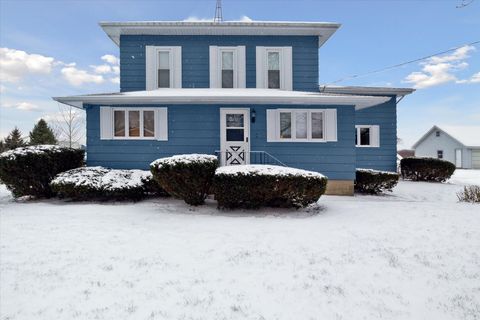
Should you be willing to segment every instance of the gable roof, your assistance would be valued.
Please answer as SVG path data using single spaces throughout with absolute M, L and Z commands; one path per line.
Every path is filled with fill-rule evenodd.
M 148 91 L 139 91 L 84 95 L 61 97 L 54 97 L 53 99 L 59 102 L 83 109 L 84 104 L 105 104 L 109 105 L 132 104 L 132 105 L 139 104 L 273 104 L 278 105 L 301 104 L 306 105 L 310 104 L 337 105 L 355 106 L 356 110 L 362 109 L 381 104 L 389 100 L 389 97 L 375 96 L 362 96 L 331 94 L 325 94 L 318 92 L 289 91 L 276 89 L 257 89 L 253 88 L 245 89 L 197 89 L 189 88 L 187 89 L 160 89 Z
M 466 147 L 476 148 L 480 148 L 480 126 L 452 126 L 444 125 L 440 126 L 434 125 L 431 129 L 426 132 L 412 147 L 414 149 L 434 131 L 438 130 L 449 136 L 461 144 Z
M 120 45 L 120 35 L 255 35 L 259 36 L 274 35 L 285 35 L 318 36 L 319 40 L 319 47 L 323 45 L 330 37 L 341 25 L 337 23 L 323 22 L 278 22 L 270 21 L 234 22 L 208 22 L 203 21 L 199 22 L 177 21 L 131 21 L 129 22 L 100 22 L 99 24 L 116 45 Z

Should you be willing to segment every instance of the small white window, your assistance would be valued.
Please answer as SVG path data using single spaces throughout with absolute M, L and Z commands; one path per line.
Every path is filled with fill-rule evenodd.
M 145 59 L 146 67 L 146 90 L 153 90 L 161 88 L 182 88 L 182 76 L 181 53 L 181 47 L 146 46 L 146 55 Z
M 443 150 L 437 150 L 437 158 L 439 159 L 443 159 Z
M 356 132 L 355 136 L 356 146 L 359 147 L 379 147 L 379 126 L 377 125 L 357 125 L 356 128 Z
M 256 66 L 257 88 L 281 89 L 284 90 L 293 90 L 292 55 L 292 47 L 259 47 L 256 48 Z
M 209 60 L 210 66 L 210 88 L 246 88 L 246 75 L 245 46 L 227 47 L 210 46 L 210 56 Z
M 101 119 L 101 139 L 147 139 L 168 140 L 168 123 L 167 108 L 122 108 L 102 107 L 102 111 L 100 115 Z M 113 121 L 113 125 L 109 125 L 109 121 Z
M 436 131 L 436 133 L 435 131 L 436 137 L 440 137 L 440 131 Z

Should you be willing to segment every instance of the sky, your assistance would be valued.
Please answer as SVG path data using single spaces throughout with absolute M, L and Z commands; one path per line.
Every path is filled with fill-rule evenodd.
M 342 23 L 341 27 L 320 50 L 319 82 L 323 84 L 408 87 L 417 88 L 416 92 L 402 100 L 398 106 L 398 135 L 401 140 L 398 148 L 408 148 L 433 125 L 480 125 L 480 44 L 466 45 L 480 40 L 480 0 L 463 0 L 466 5 L 460 8 L 462 0 L 388 0 L 369 1 L 355 0 L 347 1 L 297 0 L 293 1 L 271 0 L 223 0 L 223 15 L 225 20 L 319 21 Z M 185 20 L 212 19 L 215 11 L 215 0 L 96 1 L 92 0 L 74 1 L 53 0 L 49 1 L 0 0 L 0 136 L 6 136 L 16 125 L 26 136 L 41 116 L 49 121 L 58 117 L 59 105 L 50 97 L 68 95 L 119 91 L 118 47 L 110 40 L 98 25 L 99 21 L 160 20 Z M 362 74 L 459 47 L 448 53 L 385 71 L 351 79 L 349 76 Z

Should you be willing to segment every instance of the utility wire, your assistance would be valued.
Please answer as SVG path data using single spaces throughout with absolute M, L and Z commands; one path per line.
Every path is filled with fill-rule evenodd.
M 358 74 L 341 78 L 332 82 L 328 83 L 325 85 L 323 85 L 324 88 L 330 85 L 345 81 L 345 80 L 349 80 L 366 76 L 382 72 L 396 68 L 406 65 L 424 60 L 440 55 L 456 50 L 463 47 L 480 43 L 480 40 L 473 42 L 469 43 L 459 46 L 440 52 L 419 58 L 405 62 L 386 67 L 361 74 Z

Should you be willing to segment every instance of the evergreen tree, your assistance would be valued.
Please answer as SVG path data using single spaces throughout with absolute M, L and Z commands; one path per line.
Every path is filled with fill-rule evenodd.
M 3 141 L 0 140 L 0 153 L 5 152 L 3 151 L 7 151 L 7 150 Z
M 58 142 L 57 141 L 52 130 L 47 124 L 45 120 L 42 119 L 41 118 L 30 133 L 29 135 L 30 139 L 30 145 L 51 144 L 55 144 Z
M 4 146 L 6 150 L 9 150 L 25 146 L 26 144 L 23 139 L 22 136 L 21 132 L 16 126 L 5 139 L 4 142 Z

